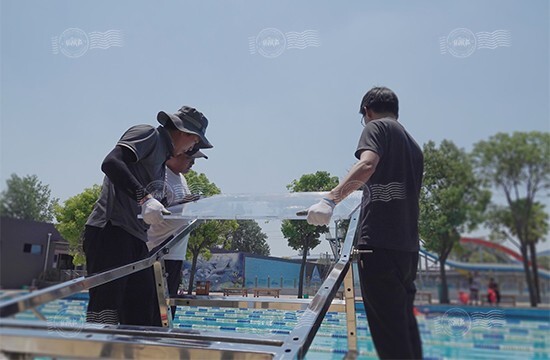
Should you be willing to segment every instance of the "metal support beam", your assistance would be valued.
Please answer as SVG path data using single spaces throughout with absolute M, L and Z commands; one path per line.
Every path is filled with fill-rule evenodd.
M 355 299 L 355 293 L 353 275 L 353 269 L 351 264 L 348 269 L 347 273 L 344 279 L 344 292 L 346 308 L 346 321 L 347 331 L 348 353 L 353 353 L 357 354 L 358 349 L 357 346 L 357 335 L 356 322 Z
M 323 283 L 308 307 L 300 318 L 297 325 L 287 337 L 280 351 L 276 358 L 291 359 L 297 358 L 302 359 L 306 354 L 317 332 L 328 309 L 350 266 L 351 262 L 353 245 L 359 216 L 359 211 L 355 210 L 352 214 L 349 226 L 339 259 Z
M 164 249 L 169 249 L 177 243 L 181 239 L 192 231 L 203 220 L 194 220 L 171 240 L 162 248 L 148 258 L 97 274 L 72 280 L 40 290 L 18 297 L 0 303 L 0 317 L 8 317 L 20 312 L 31 309 L 48 302 L 69 296 L 74 294 L 106 283 L 131 274 L 152 266 L 155 261 L 163 256 Z
M 0 321 L 0 351 L 14 358 L 23 353 L 38 356 L 97 359 L 102 358 L 126 359 L 130 358 L 141 359 L 228 359 L 272 359 L 283 342 L 282 336 L 272 336 L 268 338 L 252 334 L 240 334 L 216 332 L 201 332 L 192 330 L 174 329 L 155 327 L 121 326 L 90 324 L 65 324 L 4 319 Z
M 200 296 L 170 299 L 165 299 L 166 290 L 162 257 L 178 242 L 204 220 L 194 220 L 158 251 L 148 258 L 106 272 L 77 279 L 0 303 L 0 350 L 5 354 L 26 354 L 75 358 L 156 358 L 263 359 L 302 359 L 306 354 L 328 310 L 335 309 L 347 312 L 350 356 L 357 352 L 353 275 L 351 269 L 353 244 L 359 216 L 357 208 L 351 215 L 348 231 L 341 249 L 340 257 L 324 281 L 313 299 L 259 299 Z M 159 305 L 165 327 L 118 326 L 94 324 L 60 324 L 47 321 L 35 322 L 5 319 L 19 312 L 30 309 L 50 301 L 62 298 L 142 270 L 154 265 Z M 195 305 L 252 307 L 256 308 L 305 309 L 296 326 L 288 336 L 269 336 L 236 334 L 231 332 L 203 332 L 171 328 L 171 313 L 169 308 L 171 304 L 184 305 Z M 343 281 L 346 287 L 345 301 L 333 300 Z
M 171 309 L 168 303 L 168 299 L 170 298 L 166 278 L 167 274 L 165 268 L 164 259 L 161 258 L 153 264 L 154 274 L 155 275 L 156 291 L 158 303 L 162 326 L 172 328 L 172 314 Z

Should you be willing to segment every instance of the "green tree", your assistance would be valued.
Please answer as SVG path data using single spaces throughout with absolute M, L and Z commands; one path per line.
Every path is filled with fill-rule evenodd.
M 238 228 L 232 232 L 228 234 L 224 248 L 234 251 L 240 251 L 255 254 L 266 256 L 270 256 L 270 248 L 267 242 L 267 235 L 263 233 L 261 228 L 255 220 L 237 220 Z
M 237 222 L 233 220 L 211 220 L 200 225 L 191 233 L 188 244 L 187 251 L 187 257 L 192 258 L 192 265 L 190 271 L 190 277 L 189 281 L 188 294 L 192 294 L 197 263 L 199 255 L 203 256 L 205 259 L 209 259 L 211 255 L 210 249 L 217 246 L 223 245 L 225 240 L 231 232 L 235 231 L 238 226 Z M 221 193 L 220 189 L 213 183 L 212 184 L 204 174 L 199 174 L 191 170 L 185 176 L 188 186 L 192 193 L 197 194 L 201 194 L 205 196 L 210 196 Z
M 210 196 L 221 193 L 221 191 L 215 184 L 210 182 L 206 175 L 202 173 L 198 173 L 193 170 L 191 170 L 184 175 L 187 181 L 188 187 L 192 194 L 200 194 L 206 196 Z
M 92 210 L 95 203 L 99 197 L 101 190 L 101 186 L 96 184 L 90 188 L 86 188 L 83 192 L 66 200 L 63 205 L 56 204 L 54 210 L 57 221 L 56 228 L 65 240 L 69 241 L 69 249 L 70 253 L 73 257 L 73 264 L 78 266 L 85 264 L 85 257 L 82 248 L 82 235 L 84 231 L 86 222 Z
M 320 244 L 319 238 L 321 234 L 328 232 L 329 228 L 326 226 L 317 226 L 311 225 L 302 220 L 283 220 L 281 228 L 284 237 L 288 240 L 288 244 L 292 249 L 300 251 L 302 255 L 302 260 L 300 269 L 299 280 L 298 298 L 303 298 L 303 284 L 305 268 L 308 254 L 310 249 L 313 249 Z M 338 178 L 325 171 L 319 171 L 313 174 L 308 174 L 302 175 L 299 180 L 294 180 L 286 187 L 292 192 L 301 192 L 328 191 L 338 185 Z
M 43 222 L 52 222 L 54 218 L 54 207 L 60 200 L 51 197 L 51 191 L 48 185 L 43 185 L 36 175 L 28 175 L 22 178 L 13 173 L 6 183 L 8 188 L 0 193 L 0 215 L 13 218 L 38 221 Z
M 538 258 L 539 267 L 544 268 L 542 269 L 550 270 L 550 256 L 542 256 Z
M 529 228 L 531 234 L 528 236 L 529 240 L 530 257 L 533 271 L 535 294 L 536 293 L 538 304 L 542 301 L 540 290 L 539 270 L 536 248 L 536 244 L 540 241 L 542 242 L 546 240 L 545 236 L 548 232 L 549 228 L 548 219 L 548 215 L 544 210 L 545 206 L 539 202 L 533 204 L 532 213 L 529 220 L 530 222 Z
M 238 226 L 237 222 L 233 220 L 210 220 L 200 225 L 191 233 L 187 250 L 187 256 L 192 258 L 192 265 L 190 271 L 190 277 L 189 281 L 188 294 L 192 294 L 197 262 L 199 255 L 208 260 L 211 258 L 211 254 L 210 249 L 223 244 L 228 234 L 234 231 Z
M 527 222 L 527 246 L 529 250 L 532 271 L 534 291 L 536 296 L 537 304 L 541 302 L 539 277 L 538 270 L 538 261 L 536 253 L 536 244 L 540 241 L 544 241 L 549 229 L 548 219 L 548 215 L 544 210 L 544 205 L 535 201 L 531 208 L 530 213 L 528 213 L 528 202 L 524 198 L 513 202 L 511 207 L 494 205 L 489 213 L 490 220 L 487 226 L 492 230 L 491 237 L 497 240 L 508 240 L 517 246 L 521 246 L 515 240 L 518 236 L 516 232 L 517 230 L 514 224 L 517 217 L 522 222 Z
M 474 155 L 476 167 L 487 184 L 503 192 L 509 209 L 511 218 L 512 233 L 519 241 L 518 247 L 523 257 L 524 271 L 529 290 L 531 306 L 535 307 L 537 303 L 536 291 L 529 265 L 528 256 L 528 249 L 532 241 L 530 227 L 535 213 L 534 208 L 538 196 L 546 196 L 550 187 L 550 136 L 550 132 L 530 132 L 498 133 L 485 141 L 481 141 L 474 145 Z M 494 223 L 499 219 L 492 219 Z
M 448 290 L 445 268 L 446 261 L 453 248 L 457 246 L 462 232 L 471 231 L 483 220 L 482 216 L 490 199 L 490 192 L 483 190 L 481 181 L 475 177 L 471 160 L 465 151 L 456 147 L 451 141 L 444 140 L 438 149 L 431 140 L 423 148 L 425 163 L 423 185 L 421 189 L 419 231 L 426 248 L 438 254 L 439 258 L 441 284 L 440 303 L 449 303 Z

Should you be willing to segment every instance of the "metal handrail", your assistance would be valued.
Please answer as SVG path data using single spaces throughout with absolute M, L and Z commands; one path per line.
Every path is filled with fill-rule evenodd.
M 330 305 L 345 277 L 351 270 L 351 264 L 353 252 L 354 239 L 359 217 L 359 213 L 356 209 L 351 215 L 351 219 L 341 253 L 340 257 L 314 297 L 308 307 L 300 318 L 296 326 L 288 336 L 283 345 L 279 354 L 281 358 L 290 359 L 297 358 L 302 359 L 307 352 L 319 328 Z M 355 309 L 353 305 L 348 311 L 355 313 Z
M 264 344 L 262 350 L 256 346 L 263 346 L 255 341 L 250 341 L 249 345 L 260 353 L 269 354 L 278 359 L 304 358 L 340 286 L 346 277 L 346 310 L 348 319 L 355 319 L 355 314 L 353 286 L 348 285 L 353 283 L 351 267 L 355 234 L 358 222 L 359 210 L 352 213 L 346 237 L 342 247 L 340 257 L 322 284 L 315 296 L 312 298 L 296 326 L 281 344 L 268 347 Z M 80 292 L 150 267 L 157 262 L 161 262 L 164 255 L 168 253 L 173 246 L 205 220 L 194 220 L 152 255 L 145 259 L 97 274 L 79 278 L 0 303 L 0 317 L 7 317 L 28 309 L 32 309 L 42 304 Z M 350 353 L 356 350 L 355 320 L 348 324 L 348 342 L 350 346 Z M 208 351 L 218 350 L 229 351 L 227 346 L 222 341 L 218 344 L 210 343 Z M 244 347 L 234 345 L 234 352 L 250 351 Z M 195 351 L 202 350 L 187 344 Z M 6 332 L 10 328 L 8 324 L 4 324 Z M 105 337 L 104 342 L 112 341 Z M 252 298 L 248 302 L 256 302 Z M 204 302 L 208 299 L 200 299 Z M 88 331 L 96 331 L 92 329 Z

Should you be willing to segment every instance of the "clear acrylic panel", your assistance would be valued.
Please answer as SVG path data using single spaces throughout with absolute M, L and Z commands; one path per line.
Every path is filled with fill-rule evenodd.
M 166 218 L 191 219 L 285 219 L 305 219 L 305 216 L 297 215 L 297 212 L 306 210 L 321 199 L 328 192 L 298 192 L 294 193 L 266 194 L 221 194 L 198 200 L 198 201 L 186 204 L 182 211 L 165 217 Z M 349 196 L 335 207 L 332 220 L 348 219 L 361 202 L 362 192 L 356 191 Z

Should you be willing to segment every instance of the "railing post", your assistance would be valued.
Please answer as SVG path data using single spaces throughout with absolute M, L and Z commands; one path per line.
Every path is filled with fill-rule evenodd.
M 344 296 L 346 312 L 347 339 L 348 345 L 348 354 L 351 352 L 357 354 L 357 329 L 356 322 L 355 299 L 355 293 L 353 275 L 353 261 L 349 267 L 345 276 L 344 281 Z
M 164 263 L 164 259 L 161 258 L 153 264 L 154 273 L 156 286 L 156 291 L 158 303 L 162 326 L 172 328 L 172 314 L 171 309 L 169 305 L 169 299 L 170 297 L 167 285 L 165 269 Z

